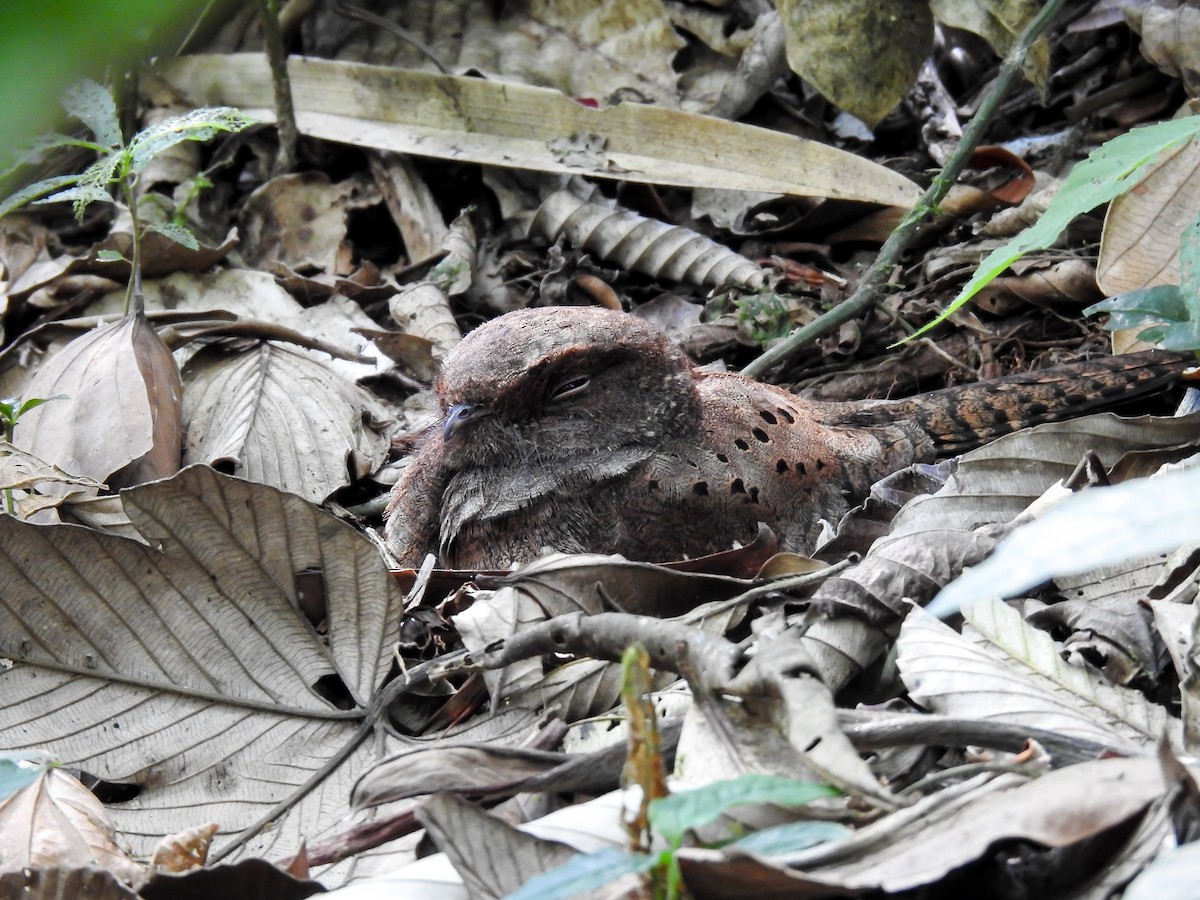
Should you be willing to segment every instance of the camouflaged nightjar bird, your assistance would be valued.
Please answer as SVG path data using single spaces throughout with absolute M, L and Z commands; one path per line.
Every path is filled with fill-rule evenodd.
M 809 550 L 824 518 L 835 520 L 864 498 L 875 481 L 910 464 L 955 454 L 1027 425 L 1083 414 L 1176 381 L 1189 356 L 1156 352 L 1100 359 L 941 391 L 900 401 L 812 402 L 740 375 L 699 371 L 661 331 L 636 316 L 594 308 L 562 307 L 524 310 L 503 315 L 469 334 L 446 358 L 435 389 L 444 414 L 392 491 L 387 528 L 388 543 L 401 564 L 415 567 L 430 552 L 448 569 L 502 569 L 551 551 L 617 553 L 636 560 L 664 561 L 708 554 L 754 539 L 759 521 L 771 526 L 784 549 Z

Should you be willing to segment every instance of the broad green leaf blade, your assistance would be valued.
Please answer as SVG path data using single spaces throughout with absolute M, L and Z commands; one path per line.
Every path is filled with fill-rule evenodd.
M 117 148 L 123 143 L 118 117 L 114 101 L 108 89 L 92 80 L 84 78 L 72 85 L 65 94 L 62 100 L 62 104 L 68 113 L 82 121 L 106 148 Z
M 1188 306 L 1191 320 L 1200 320 L 1200 216 L 1183 231 L 1180 242 L 1180 284 L 1183 300 Z
M 1143 321 L 1167 322 L 1185 321 L 1189 318 L 1187 306 L 1178 285 L 1160 285 L 1152 287 L 1140 289 L 1101 301 L 1084 309 L 1084 315 L 1092 315 L 1104 312 L 1128 315 L 1132 317 L 1141 316 Z
M 69 135 L 50 133 L 40 137 L 18 151 L 19 155 L 9 164 L 0 170 L 0 181 L 5 181 L 22 167 L 38 162 L 47 154 L 56 149 L 68 147 L 86 149 L 102 154 L 108 153 L 110 149 L 93 141 L 84 140 Z
M 130 143 L 130 172 L 139 173 L 154 157 L 166 149 L 184 141 L 205 141 L 222 132 L 236 132 L 254 124 L 256 120 L 231 107 L 211 107 L 193 110 L 185 114 L 169 118 L 148 127 L 134 136 Z
M 793 853 L 824 843 L 849 837 L 853 832 L 845 826 L 835 822 L 794 822 L 753 832 L 729 845 L 743 851 L 766 856 Z
M 44 398 L 33 398 L 24 402 L 16 412 L 16 417 L 18 418 L 28 411 L 51 401 L 58 400 L 67 399 L 67 395 L 63 394 L 58 394 L 53 396 Z
M 1200 130 L 1200 116 L 1190 116 L 1132 130 L 1105 143 L 1072 169 L 1040 220 L 1008 243 L 989 254 L 956 298 L 941 315 L 905 340 L 911 340 L 929 330 L 949 317 L 1018 258 L 1031 251 L 1049 247 L 1074 218 L 1132 189 L 1149 172 L 1148 165 L 1170 148 L 1193 139 Z
M 159 233 L 190 250 L 199 250 L 199 243 L 191 231 L 184 226 L 169 222 L 165 223 L 148 225 L 146 230 Z
M 946 617 L 986 597 L 1011 597 L 1059 575 L 1079 574 L 1106 565 L 1157 553 L 1170 552 L 1183 545 L 1200 543 L 1200 472 L 1195 471 L 1132 481 L 1116 486 L 1093 489 L 1067 499 L 1040 518 L 1015 530 L 986 562 L 969 570 L 941 591 L 927 609 L 934 615 Z
M 529 881 L 519 889 L 507 895 L 503 900 L 558 900 L 600 887 L 626 874 L 647 871 L 659 862 L 659 856 L 632 854 L 613 848 L 608 848 L 594 853 L 577 856 L 564 866 L 559 867 Z
M 0 202 L 0 218 L 28 203 L 38 201 L 47 195 L 52 194 L 77 183 L 80 175 L 71 175 L 57 176 L 39 181 L 29 185 L 6 198 Z
M 16 753 L 0 752 L 0 801 L 31 783 L 48 768 L 52 760 L 51 756 L 35 751 Z
M 673 844 L 681 842 L 686 831 L 715 821 L 725 810 L 734 805 L 754 803 L 771 803 L 782 806 L 800 806 L 819 798 L 836 796 L 840 793 L 832 786 L 773 776 L 749 774 L 735 779 L 716 782 L 698 789 L 683 791 L 655 800 L 650 804 L 649 817 L 651 827 Z
M 76 185 L 40 199 L 36 203 L 77 202 L 82 200 L 86 202 L 102 201 L 107 202 L 114 202 L 112 197 L 105 190 L 89 185 Z
M 1130 330 L 1152 326 L 1159 327 L 1164 322 L 1162 317 L 1154 314 L 1138 312 L 1113 312 L 1105 323 L 1101 326 L 1104 330 L 1112 332 Z M 1141 338 L 1150 343 L 1156 343 L 1148 338 Z
M 1184 351 L 1200 349 L 1200 320 L 1189 321 L 1167 324 L 1151 330 L 1158 332 L 1154 342 L 1163 349 Z

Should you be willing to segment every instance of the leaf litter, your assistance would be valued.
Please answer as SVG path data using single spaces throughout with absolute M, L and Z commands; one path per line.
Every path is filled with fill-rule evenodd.
M 433 573 L 423 580 L 388 572 L 369 526 L 399 457 L 429 420 L 429 383 L 459 328 L 533 301 L 621 303 L 671 323 L 688 349 L 740 366 L 767 340 L 849 295 L 895 214 L 918 196 L 913 172 L 952 149 L 992 55 L 944 30 L 927 67 L 922 17 L 913 43 L 863 24 L 839 59 L 852 75 L 806 62 L 826 30 L 796 28 L 802 2 L 759 17 L 651 2 L 621 3 L 621 24 L 587 9 L 524 2 L 479 18 L 460 4 L 406 3 L 403 35 L 322 9 L 300 26 L 311 58 L 292 60 L 300 129 L 320 150 L 304 172 L 271 175 L 265 129 L 238 137 L 222 160 L 190 144 L 145 175 L 143 202 L 167 204 L 142 260 L 148 315 L 93 326 L 129 275 L 127 225 L 103 216 L 72 232 L 50 211 L 1 220 L 0 396 L 68 396 L 21 417 L 2 471 L 22 518 L 0 515 L 0 748 L 44 751 L 90 780 L 107 805 L 86 816 L 87 850 L 40 817 L 49 794 L 27 784 L 0 799 L 16 817 L 0 832 L 43 857 L 4 854 L 3 889 L 153 898 L 179 878 L 204 877 L 224 897 L 267 883 L 275 896 L 308 896 L 308 867 L 349 898 L 432 888 L 442 896 L 501 896 L 555 870 L 567 886 L 591 853 L 632 892 L 670 869 L 694 896 L 841 896 L 922 889 L 950 897 L 962 879 L 1034 878 L 1017 864 L 1028 850 L 1064 889 L 1086 889 L 1058 863 L 1069 850 L 1090 890 L 1143 891 L 1166 867 L 1148 864 L 1159 846 L 1189 847 L 1194 773 L 1177 759 L 1195 746 L 1195 554 L 1152 555 L 1088 577 L 1035 568 L 1038 595 L 965 607 L 966 626 L 951 628 L 917 609 L 1058 497 L 1052 487 L 1089 458 L 1099 481 L 1132 478 L 1157 458 L 1187 459 L 1195 449 L 1195 419 L 1089 417 L 1008 436 L 941 469 L 899 475 L 839 524 L 813 561 L 778 555 L 765 543 L 670 568 L 601 557 L 547 557 L 510 574 Z M 880 307 L 801 354 L 784 373 L 803 394 L 830 380 L 888 393 L 904 378 L 888 345 L 943 306 L 991 248 L 975 230 L 1012 235 L 996 210 L 1067 174 L 1017 138 L 1098 143 L 1079 123 L 1091 114 L 1118 126 L 1171 115 L 1162 86 L 1189 73 L 1154 11 L 1133 18 L 1148 60 L 1085 53 L 1095 27 L 1128 36 L 1128 24 L 1078 21 L 1030 54 L 1030 73 L 1050 90 L 1051 114 L 1018 95 L 1006 139 L 1034 168 L 1012 177 L 1001 154 L 981 155 L 974 193 L 959 191 Z M 1091 351 L 1102 339 L 1079 315 L 1095 298 L 1172 282 L 1195 144 L 1181 145 L 1100 223 L 1084 219 L 986 290 L 934 344 L 910 390 Z M 165 60 L 145 79 L 147 97 L 233 106 L 271 122 L 270 70 L 230 29 L 196 56 Z M 652 815 L 640 823 L 652 860 L 637 863 L 622 822 L 622 763 L 649 748 L 669 766 L 672 790 L 696 808 L 664 851 Z M 661 743 L 624 727 L 619 659 L 634 639 L 646 646 Z M 748 776 L 802 779 L 843 793 L 787 807 L 729 788 Z M 1021 24 L 933 6 L 922 12 L 1006 51 Z M 1129 94 L 1094 108 L 1087 86 L 1134 65 Z M 103 101 L 76 94 L 75 110 L 102 135 Z M 422 825 L 440 852 L 405 868 Z M 170 240 L 172 214 L 201 237 L 193 250 Z M 880 165 L 899 133 L 909 167 Z M 195 202 L 189 185 L 198 178 L 228 182 Z M 1044 546 L 1083 526 L 1064 513 Z M 724 843 L 750 831 L 757 853 Z M 806 81 L 778 82 L 788 62 Z M 863 201 L 891 207 L 870 221 Z

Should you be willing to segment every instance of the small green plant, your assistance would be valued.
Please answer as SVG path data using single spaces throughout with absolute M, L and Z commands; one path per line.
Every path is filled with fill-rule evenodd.
M 732 806 L 767 802 L 781 806 L 800 806 L 819 798 L 837 796 L 839 792 L 831 786 L 766 775 L 745 775 L 736 779 L 714 783 L 698 789 L 678 792 L 653 801 L 648 809 L 651 829 L 665 840 L 668 847 L 659 853 L 637 854 L 612 848 L 576 857 L 566 864 L 529 881 L 518 890 L 508 895 L 505 900 L 556 900 L 597 888 L 626 874 L 659 871 L 666 875 L 655 883 L 666 884 L 666 898 L 678 898 L 681 881 L 676 853 L 682 846 L 689 831 L 713 822 Z M 734 843 L 749 848 L 753 840 L 757 852 L 782 852 L 799 850 L 847 834 L 845 827 L 827 822 L 800 822 L 758 832 Z
M 739 330 L 763 346 L 772 340 L 787 335 L 795 325 L 795 317 L 800 305 L 795 298 L 785 296 L 773 291 L 766 291 L 759 293 L 742 296 L 736 302 L 736 319 Z
M 78 147 L 96 152 L 99 158 L 80 173 L 57 176 L 35 182 L 0 202 L 0 217 L 28 203 L 72 202 L 76 216 L 79 220 L 92 202 L 121 203 L 132 218 L 132 260 L 126 260 L 120 253 L 105 251 L 99 257 L 102 261 L 128 261 L 132 269 L 125 301 L 127 313 L 141 270 L 141 241 L 146 231 L 156 231 L 193 250 L 199 245 L 189 230 L 177 221 L 160 224 L 146 224 L 139 218 L 135 194 L 138 177 L 153 158 L 182 141 L 207 141 L 220 132 L 238 132 L 255 121 L 231 107 L 200 108 L 146 127 L 126 142 L 122 134 L 115 104 L 109 90 L 87 78 L 70 87 L 63 100 L 63 107 L 92 131 L 94 141 L 52 134 L 38 141 L 25 158 L 26 162 L 59 147 Z
M 1111 331 L 1142 328 L 1138 335 L 1140 339 L 1167 349 L 1200 351 L 1200 216 L 1182 234 L 1180 244 L 1180 284 L 1160 285 L 1133 291 L 1106 299 L 1086 308 L 1085 314 L 1109 313 L 1110 317 L 1104 328 Z
M 4 440 L 11 445 L 14 441 L 15 429 L 21 416 L 27 412 L 43 404 L 53 400 L 66 399 L 65 394 L 47 398 L 34 398 L 21 403 L 18 398 L 8 398 L 0 400 L 0 425 L 3 429 Z M 4 493 L 5 499 L 5 511 L 11 515 L 15 513 L 15 506 L 11 489 L 6 489 Z
M 1073 168 L 1037 223 L 986 257 L 974 275 L 942 314 L 899 343 L 905 343 L 925 333 L 949 317 L 1023 254 L 1051 246 L 1073 219 L 1133 189 L 1152 171 L 1151 167 L 1168 150 L 1195 139 L 1200 132 L 1200 116 L 1190 116 L 1135 129 L 1106 142 Z

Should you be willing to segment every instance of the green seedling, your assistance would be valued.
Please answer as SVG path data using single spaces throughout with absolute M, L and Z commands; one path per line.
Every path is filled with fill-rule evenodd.
M 1180 243 L 1180 284 L 1160 285 L 1137 290 L 1106 299 L 1084 309 L 1085 314 L 1110 313 L 1109 320 L 1103 327 L 1110 331 L 1141 328 L 1138 338 L 1169 350 L 1194 350 L 1200 355 L 1200 216 L 1183 231 Z
M 1027 252 L 1050 247 L 1073 219 L 1131 190 L 1153 171 L 1153 166 L 1166 152 L 1195 139 L 1200 132 L 1200 116 L 1190 116 L 1135 129 L 1106 142 L 1073 168 L 1037 223 L 986 257 L 974 275 L 942 314 L 899 343 L 914 339 L 944 321 L 965 304 L 980 290 Z
M 666 885 L 665 898 L 672 900 L 680 895 L 681 880 L 676 854 L 690 831 L 714 822 L 731 807 L 755 803 L 770 803 L 780 806 L 801 806 L 819 798 L 837 796 L 839 792 L 831 786 L 765 775 L 745 775 L 736 779 L 714 783 L 698 789 L 678 792 L 653 801 L 648 808 L 651 830 L 663 839 L 667 847 L 659 853 L 637 854 L 613 848 L 578 856 L 563 866 L 530 880 L 518 890 L 508 895 L 506 900 L 557 900 L 594 889 L 627 874 L 665 870 L 666 877 L 653 882 Z M 793 852 L 847 834 L 845 827 L 827 822 L 800 822 L 761 831 L 735 842 L 740 846 L 753 840 L 756 852 Z
M 99 158 L 81 172 L 38 180 L 0 202 L 0 217 L 28 203 L 72 202 L 76 218 L 81 220 L 88 206 L 94 202 L 119 203 L 127 209 L 132 219 L 132 260 L 114 251 L 104 251 L 97 257 L 104 262 L 126 261 L 132 269 L 126 296 L 127 313 L 141 272 L 141 243 L 146 231 L 156 231 L 192 250 L 199 246 L 193 234 L 178 221 L 146 225 L 139 216 L 135 195 L 138 177 L 155 157 L 182 141 L 205 141 L 222 132 L 238 132 L 254 122 L 234 107 L 201 108 L 148 126 L 126 141 L 122 134 L 115 103 L 107 88 L 87 78 L 71 86 L 63 100 L 63 107 L 93 133 L 94 141 L 56 134 L 40 139 L 24 159 L 28 162 L 56 148 L 73 147 L 94 151 Z

